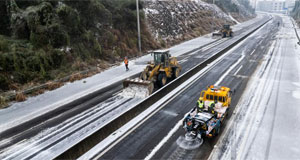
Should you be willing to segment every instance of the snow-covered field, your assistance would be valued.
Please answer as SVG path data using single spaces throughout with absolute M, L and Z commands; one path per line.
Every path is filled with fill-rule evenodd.
M 288 16 L 281 16 L 283 20 L 281 28 L 271 46 L 269 52 L 265 57 L 265 59 L 249 83 L 246 90 L 237 106 L 231 119 L 227 126 L 223 135 L 213 151 L 209 159 L 270 159 L 274 160 L 279 159 L 299 159 L 300 155 L 300 135 L 299 137 L 300 129 L 300 66 L 300 47 L 293 28 L 292 22 Z

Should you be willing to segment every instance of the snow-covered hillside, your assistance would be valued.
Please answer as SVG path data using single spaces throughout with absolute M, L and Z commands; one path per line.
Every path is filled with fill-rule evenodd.
M 168 44 L 172 44 L 195 37 L 211 32 L 215 30 L 219 30 L 223 24 L 228 24 L 232 25 L 247 19 L 244 17 L 249 17 L 254 16 L 248 12 L 246 14 L 240 14 L 241 18 L 232 18 L 238 16 L 232 12 L 224 11 L 216 5 L 210 4 L 205 2 L 201 0 L 172 0 L 166 1 L 154 0 L 144 1 L 144 9 L 148 25 L 154 37 L 159 41 L 166 40 Z M 243 9 L 243 5 L 239 4 L 239 2 L 235 0 L 236 5 Z

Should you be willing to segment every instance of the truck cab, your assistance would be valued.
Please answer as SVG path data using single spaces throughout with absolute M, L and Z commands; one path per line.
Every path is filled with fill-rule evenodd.
M 220 103 L 221 103 L 223 107 L 229 107 L 231 103 L 231 100 L 232 92 L 229 88 L 222 86 L 216 86 L 210 85 L 212 86 L 207 87 L 207 89 L 202 91 L 199 99 L 202 98 L 202 99 L 205 103 L 206 104 L 212 101 L 213 101 L 217 100 L 219 104 Z

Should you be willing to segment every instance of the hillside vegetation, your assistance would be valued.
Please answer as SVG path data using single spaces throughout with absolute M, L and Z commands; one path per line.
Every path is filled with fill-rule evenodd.
M 0 89 L 5 90 L 13 88 L 18 88 L 19 85 L 32 81 L 43 81 L 63 76 L 73 71 L 86 69 L 88 66 L 98 64 L 104 68 L 106 64 L 113 63 L 122 59 L 125 55 L 131 57 L 136 56 L 137 52 L 136 13 L 136 7 L 135 0 L 124 0 L 120 1 L 102 0 L 69 1 L 37 0 L 33 1 L 17 0 L 2 0 L 0 3 L 0 14 L 5 19 L 0 21 Z M 145 26 L 143 12 L 141 12 L 143 50 L 152 49 L 159 47 L 152 39 Z

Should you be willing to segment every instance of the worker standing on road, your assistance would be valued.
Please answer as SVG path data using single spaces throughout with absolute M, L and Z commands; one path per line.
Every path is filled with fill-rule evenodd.
M 198 99 L 200 100 L 197 101 L 197 110 L 198 112 L 202 112 L 204 108 L 204 105 L 202 97 Z
M 210 102 L 209 107 L 209 113 L 210 111 L 213 115 L 215 112 L 214 110 L 215 106 L 216 102 L 217 104 L 217 100 Z
M 128 65 L 128 59 L 129 58 L 125 57 L 124 61 L 126 69 L 127 72 L 129 70 Z

